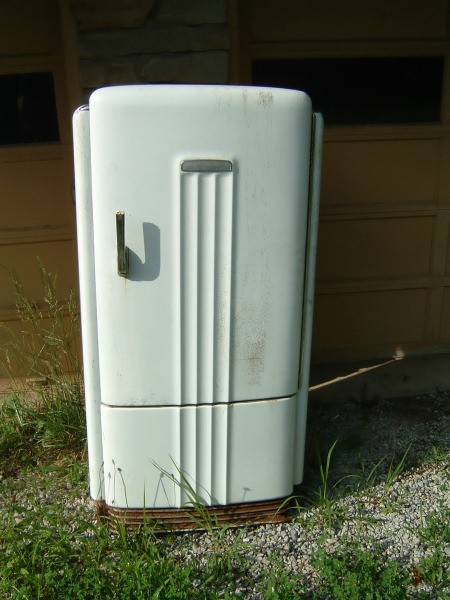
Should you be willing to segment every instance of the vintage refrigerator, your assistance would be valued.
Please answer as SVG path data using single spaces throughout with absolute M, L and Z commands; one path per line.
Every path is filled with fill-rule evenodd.
M 322 117 L 313 113 L 308 95 L 294 90 L 230 86 L 138 85 L 99 89 L 74 115 L 75 172 L 81 308 L 91 496 L 107 511 L 117 515 L 169 514 L 196 503 L 211 507 L 244 507 L 270 506 L 289 495 L 302 478 L 311 333 L 322 132 Z

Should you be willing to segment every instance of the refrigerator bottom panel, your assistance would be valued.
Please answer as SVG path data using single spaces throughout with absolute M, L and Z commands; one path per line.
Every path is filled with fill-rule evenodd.
M 198 503 L 208 506 L 264 501 L 290 495 L 293 488 L 295 408 L 296 396 L 286 398 L 229 404 L 174 407 L 143 407 L 135 408 L 102 406 L 104 492 L 106 505 L 118 508 L 178 508 Z
M 96 506 L 97 515 L 100 520 L 105 519 L 109 526 L 113 529 L 119 524 L 131 529 L 141 527 L 144 523 L 151 524 L 152 531 L 158 532 L 194 530 L 203 530 L 211 523 L 214 527 L 229 526 L 235 526 L 290 522 L 292 518 L 288 511 L 291 506 L 286 498 L 273 500 L 235 504 L 221 506 L 205 507 L 199 512 L 198 507 L 170 508 L 142 508 L 138 509 L 118 508 L 108 507 L 104 501 L 97 501 Z

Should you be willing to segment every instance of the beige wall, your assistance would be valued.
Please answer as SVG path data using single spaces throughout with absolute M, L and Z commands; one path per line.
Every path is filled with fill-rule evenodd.
M 23 283 L 25 292 L 30 299 L 45 309 L 38 259 L 50 273 L 57 274 L 57 291 L 62 299 L 78 288 L 76 259 L 75 210 L 72 193 L 73 175 L 73 150 L 71 132 L 71 120 L 74 109 L 87 99 L 92 90 L 100 86 L 143 82 L 226 83 L 228 78 L 228 34 L 225 2 L 221 0 L 199 0 L 192 3 L 181 0 L 59 0 L 0 0 L 0 75 L 39 72 L 52 72 L 54 79 L 60 137 L 58 142 L 0 146 L 0 267 L 0 309 L 0 321 L 17 333 L 21 330 L 15 305 L 15 292 L 10 273 L 14 272 Z M 0 329 L 0 350 L 4 350 L 7 338 Z
M 26 293 L 32 301 L 43 306 L 43 292 L 38 264 L 38 257 L 50 272 L 57 274 L 59 295 L 64 298 L 77 284 L 74 205 L 72 195 L 73 169 L 71 126 L 71 107 L 74 101 L 69 95 L 70 85 L 66 76 L 67 54 L 64 50 L 63 31 L 64 25 L 58 2 L 54 0 L 42 0 L 38 3 L 30 0 L 0 0 L 0 75 L 48 72 L 53 74 L 60 141 L 0 146 L 0 317 L 0 321 L 8 323 L 17 331 L 16 299 L 10 273 L 14 272 L 22 282 Z M 2 348 L 5 342 L 2 336 Z
M 238 32 L 232 39 L 230 72 L 233 83 L 250 83 L 252 59 L 411 56 L 445 56 L 445 67 L 441 122 L 436 124 L 392 125 L 325 126 L 325 131 L 314 328 L 313 359 L 317 362 L 384 357 L 398 353 L 449 349 L 450 335 L 450 175 L 450 50 L 448 24 L 449 4 L 447 0 L 374 0 L 368 3 L 358 0 L 328 1 L 252 0 L 247 3 L 232 2 L 232 30 Z
M 0 0 L 0 74 L 48 70 L 54 74 L 61 139 L 59 143 L 0 148 L 0 262 L 23 278 L 32 297 L 41 300 L 36 255 L 58 276 L 61 295 L 77 287 L 74 210 L 71 191 L 72 175 L 71 112 L 96 86 L 142 82 L 251 83 L 251 62 L 257 58 L 355 57 L 360 56 L 444 56 L 446 61 L 441 123 L 431 125 L 355 126 L 326 127 L 324 151 L 313 354 L 316 362 L 388 356 L 399 352 L 449 348 L 450 336 L 450 158 L 450 50 L 448 26 L 449 0 L 371 0 L 316 1 L 266 0 L 202 0 L 188 4 L 182 0 L 69 0 L 20 1 Z M 15 318 L 13 290 L 5 270 L 0 271 L 0 320 L 12 322 Z

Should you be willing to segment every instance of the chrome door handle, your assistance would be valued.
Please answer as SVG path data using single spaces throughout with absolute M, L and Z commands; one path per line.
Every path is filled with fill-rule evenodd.
M 129 261 L 128 252 L 128 248 L 125 244 L 125 214 L 122 210 L 116 213 L 116 224 L 117 246 L 117 271 L 119 276 L 127 277 L 128 273 L 128 265 Z

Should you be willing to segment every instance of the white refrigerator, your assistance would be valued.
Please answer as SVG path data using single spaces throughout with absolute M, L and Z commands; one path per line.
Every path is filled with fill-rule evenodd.
M 308 95 L 294 90 L 232 86 L 138 85 L 100 89 L 74 115 L 75 172 L 81 309 L 91 496 L 113 511 L 176 510 L 198 503 L 208 506 L 230 506 L 281 499 L 291 494 L 294 486 L 302 481 L 312 316 L 322 133 L 322 117 L 313 113 Z

